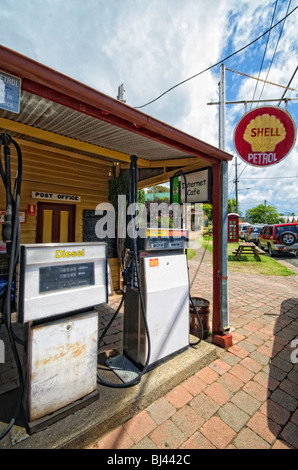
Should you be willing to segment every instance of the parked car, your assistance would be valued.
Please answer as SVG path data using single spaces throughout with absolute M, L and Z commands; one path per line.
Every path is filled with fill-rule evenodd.
M 270 257 L 279 252 L 295 251 L 298 250 L 298 223 L 283 223 L 285 224 L 265 225 L 258 236 L 258 247 L 268 250 Z
M 246 229 L 251 225 L 248 223 L 239 223 L 239 238 L 243 239 L 243 241 L 245 237 L 244 237 Z
M 257 225 L 252 225 L 246 228 L 245 235 L 244 234 L 245 241 L 249 242 L 253 242 L 256 244 L 258 244 L 258 237 L 263 227 L 263 225 L 255 224 Z

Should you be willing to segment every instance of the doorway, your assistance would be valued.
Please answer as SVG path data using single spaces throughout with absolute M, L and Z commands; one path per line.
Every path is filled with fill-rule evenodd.
M 60 204 L 43 202 L 39 202 L 37 209 L 37 224 L 36 243 L 60 243 L 75 242 L 75 214 L 76 206 L 69 204 Z

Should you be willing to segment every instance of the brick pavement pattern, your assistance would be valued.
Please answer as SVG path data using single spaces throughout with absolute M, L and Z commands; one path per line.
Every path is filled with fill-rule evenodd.
M 298 412 L 297 408 L 298 396 L 298 353 L 292 342 L 297 338 L 298 324 L 298 276 L 281 277 L 245 274 L 237 272 L 229 272 L 229 315 L 233 338 L 233 345 L 226 350 L 218 348 L 218 358 L 212 363 L 200 370 L 135 416 L 94 443 L 89 449 L 271 449 L 298 449 Z M 210 257 L 206 256 L 202 264 L 198 254 L 189 264 L 189 269 L 191 284 L 191 294 L 208 299 L 212 310 L 212 270 Z M 112 335 L 103 346 L 107 349 L 116 345 L 117 336 L 121 330 L 121 320 L 119 320 Z M 112 312 L 120 298 L 112 297 L 108 308 Z

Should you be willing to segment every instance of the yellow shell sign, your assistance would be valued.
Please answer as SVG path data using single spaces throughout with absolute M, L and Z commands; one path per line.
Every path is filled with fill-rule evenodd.
M 234 144 L 239 156 L 249 164 L 255 166 L 268 166 L 279 162 L 290 152 L 294 145 L 296 137 L 296 128 L 294 122 L 289 114 L 282 109 L 268 106 L 261 108 L 256 108 L 243 116 L 237 125 L 234 134 Z
M 264 114 L 251 120 L 247 126 L 243 137 L 245 141 L 250 143 L 253 152 L 273 152 L 277 144 L 286 138 L 286 133 L 284 125 L 275 116 L 271 116 L 268 114 Z

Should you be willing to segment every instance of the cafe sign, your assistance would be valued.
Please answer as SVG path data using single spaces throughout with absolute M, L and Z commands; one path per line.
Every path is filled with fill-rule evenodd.
M 183 176 L 176 176 L 172 177 L 170 181 L 170 185 L 171 203 L 207 203 L 211 203 L 212 199 L 212 172 L 210 166 L 208 168 L 193 172 L 185 174 L 185 180 Z
M 246 114 L 241 118 L 236 127 L 234 133 L 234 146 L 239 156 L 248 164 L 257 167 L 267 167 L 280 162 L 288 155 L 294 146 L 296 138 L 296 127 L 292 118 L 288 112 L 278 107 L 266 106 L 267 107 L 256 108 Z

